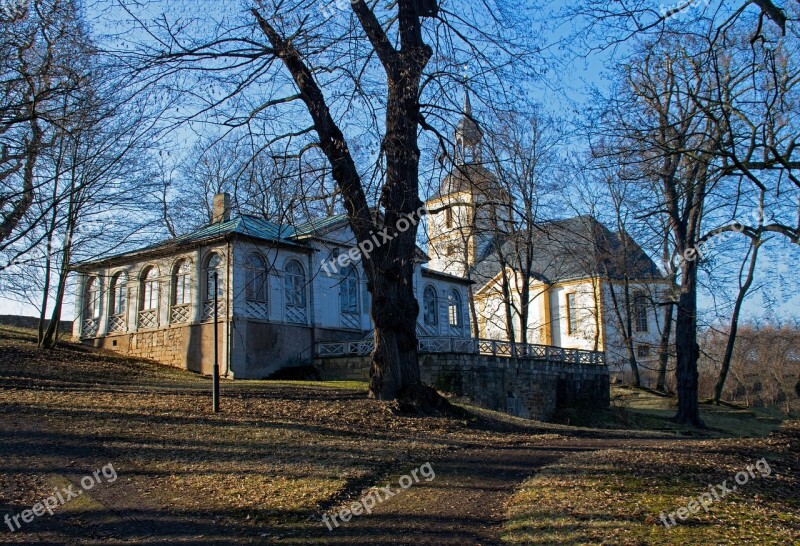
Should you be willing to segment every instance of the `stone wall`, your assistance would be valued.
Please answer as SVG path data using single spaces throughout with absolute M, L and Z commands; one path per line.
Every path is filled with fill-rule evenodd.
M 465 399 L 476 405 L 520 417 L 543 421 L 550 420 L 558 408 L 580 405 L 606 407 L 610 404 L 609 371 L 605 366 L 564 364 L 532 359 L 516 359 L 479 355 L 445 354 L 420 355 L 420 366 L 423 381 L 445 393 Z M 367 380 L 370 362 L 369 357 L 341 357 L 315 360 L 314 365 L 324 380 Z
M 214 345 L 214 332 L 213 323 L 174 326 L 157 330 L 115 334 L 82 341 L 84 343 L 111 350 L 125 355 L 153 360 L 168 365 L 204 374 L 211 374 L 213 369 Z M 226 325 L 221 321 L 218 334 L 220 375 L 225 375 L 226 351 Z

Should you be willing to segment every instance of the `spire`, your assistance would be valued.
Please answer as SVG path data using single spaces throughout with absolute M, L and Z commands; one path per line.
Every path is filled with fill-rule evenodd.
M 462 116 L 456 127 L 455 134 L 455 138 L 456 148 L 455 152 L 456 164 L 478 163 L 481 161 L 481 147 L 483 135 L 480 127 L 473 117 L 470 95 L 466 82 L 464 82 L 464 102 Z

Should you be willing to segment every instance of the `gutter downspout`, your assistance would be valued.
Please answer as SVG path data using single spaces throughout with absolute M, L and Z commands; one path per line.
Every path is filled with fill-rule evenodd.
M 227 240 L 227 253 L 228 257 L 227 262 L 226 280 L 227 304 L 226 336 L 227 340 L 225 370 L 225 377 L 230 380 L 230 370 L 232 339 L 232 333 L 231 322 L 233 319 L 232 296 L 232 286 L 231 282 L 233 257 L 232 254 L 231 239 Z
M 311 359 L 312 363 L 315 356 L 316 344 L 316 323 L 315 319 L 314 284 L 314 280 L 316 276 L 313 272 L 313 259 L 314 253 L 313 251 L 308 255 L 309 277 L 309 300 L 310 306 L 309 306 L 311 318 Z

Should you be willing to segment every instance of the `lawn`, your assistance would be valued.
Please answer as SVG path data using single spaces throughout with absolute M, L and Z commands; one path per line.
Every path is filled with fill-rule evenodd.
M 790 422 L 768 437 L 760 415 L 734 408 L 711 409 L 723 420 L 739 420 L 741 432 L 754 433 L 754 438 L 731 438 L 729 426 L 688 438 L 679 431 L 630 431 L 647 423 L 648 396 L 630 395 L 623 414 L 618 406 L 603 414 L 606 427 L 616 424 L 618 430 L 536 423 L 466 406 L 466 417 L 399 417 L 368 397 L 363 383 L 267 381 L 222 382 L 222 413 L 210 414 L 210 378 L 73 344 L 63 344 L 53 351 L 37 351 L 30 331 L 0 328 L 0 516 L 20 514 L 60 488 L 75 485 L 96 470 L 112 465 L 118 479 L 100 484 L 57 510 L 0 535 L 0 542 L 54 544 L 158 543 L 163 544 L 362 544 L 376 541 L 389 544 L 496 544 L 502 540 L 515 544 L 716 544 L 744 540 L 783 545 L 798 540 L 798 428 Z M 321 523 L 321 514 L 349 505 L 371 487 L 381 486 L 429 460 L 437 470 L 437 480 L 411 489 L 376 512 L 330 534 Z M 660 511 L 674 511 L 712 483 L 719 483 L 765 456 L 774 471 L 770 476 L 751 480 L 740 492 L 713 505 L 710 510 L 668 531 L 657 521 Z M 665 429 L 662 416 L 655 415 L 652 428 Z
M 675 442 L 673 446 L 604 450 L 570 455 L 543 470 L 520 487 L 510 502 L 510 519 L 505 528 L 503 537 L 509 544 L 568 545 L 578 544 L 667 545 L 714 545 L 765 544 L 784 545 L 800 543 L 800 485 L 798 481 L 800 445 L 800 423 L 794 422 L 766 439 L 737 439 Z M 686 506 L 697 510 L 681 522 L 676 511 Z M 711 492 L 712 485 L 720 499 L 700 495 Z M 688 504 L 698 499 L 706 501 L 707 510 L 699 504 Z M 738 472 L 745 472 L 748 476 L 739 475 L 743 485 L 736 482 Z M 661 520 L 662 513 L 669 528 Z

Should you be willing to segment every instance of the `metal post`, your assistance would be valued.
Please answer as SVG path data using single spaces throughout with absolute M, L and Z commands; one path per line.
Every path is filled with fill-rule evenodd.
M 218 271 L 215 270 L 214 275 L 214 311 L 213 315 L 214 319 L 214 358 L 212 376 L 212 413 L 219 413 L 219 382 L 218 341 Z

